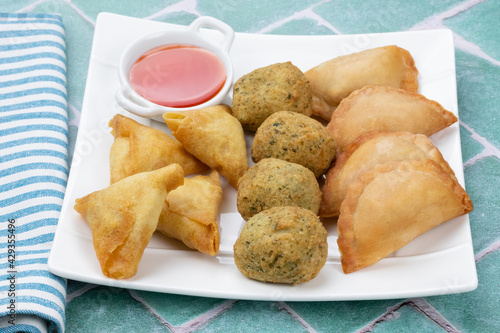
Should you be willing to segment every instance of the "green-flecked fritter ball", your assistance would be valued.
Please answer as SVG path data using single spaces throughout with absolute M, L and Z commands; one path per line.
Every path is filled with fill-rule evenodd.
M 246 130 L 255 131 L 268 116 L 275 112 L 286 110 L 304 114 L 308 116 L 312 115 L 312 94 L 309 82 L 302 71 L 290 62 L 278 63 L 257 69 L 241 77 L 234 85 L 233 90 L 232 112 Z
M 255 164 L 241 177 L 238 185 L 237 202 L 237 207 L 239 212 L 245 220 L 262 211 L 277 206 L 295 206 L 311 210 L 314 214 L 318 214 L 321 198 L 321 191 L 317 179 L 311 171 L 301 165 L 274 158 L 270 158 L 262 160 Z
M 284 206 L 286 207 L 275 207 L 261 212 L 255 215 L 245 224 L 239 237 L 234 246 L 234 257 L 235 263 L 240 272 L 249 278 L 260 281 L 277 283 L 294 284 L 306 282 L 316 277 L 325 264 L 328 255 L 327 232 L 317 216 L 311 211 L 297 207 Z
M 330 167 L 336 155 L 336 148 L 334 140 L 324 126 L 318 121 L 302 114 L 285 111 L 281 111 L 273 114 L 266 119 L 258 129 L 255 135 L 251 150 L 252 161 L 257 162 L 265 158 L 273 157 L 300 164 L 309 169 L 318 177 L 324 174 Z

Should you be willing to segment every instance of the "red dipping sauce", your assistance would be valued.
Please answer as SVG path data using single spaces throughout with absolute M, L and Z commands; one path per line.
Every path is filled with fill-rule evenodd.
M 130 83 L 133 89 L 140 95 L 151 102 L 168 107 L 189 107 L 199 105 L 213 98 L 222 88 L 226 80 L 226 72 L 223 62 L 213 53 L 200 47 L 181 44 L 169 44 L 152 49 L 141 56 L 133 65 L 130 71 Z

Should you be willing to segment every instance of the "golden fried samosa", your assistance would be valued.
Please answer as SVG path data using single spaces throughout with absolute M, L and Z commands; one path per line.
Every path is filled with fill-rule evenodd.
M 186 175 L 207 171 L 208 167 L 185 150 L 180 143 L 162 131 L 139 123 L 134 120 L 119 114 L 117 114 L 110 120 L 109 125 L 112 129 L 115 140 L 111 147 L 109 159 L 110 161 L 110 179 L 112 184 L 126 177 L 140 172 L 151 171 L 168 165 L 174 163 L 180 164 L 183 168 Z
M 446 110 L 437 102 L 430 100 L 419 94 L 389 87 L 379 86 L 367 86 L 354 92 L 341 102 L 327 126 L 328 130 L 336 142 L 339 153 L 355 140 L 362 134 L 371 131 L 405 131 L 429 136 L 449 126 L 457 121 L 457 117 L 451 112 Z
M 219 105 L 200 109 L 187 111 L 180 113 L 165 113 L 162 117 L 171 130 L 174 137 L 183 145 L 186 150 L 226 178 L 233 187 L 237 188 L 238 181 L 249 167 L 243 129 L 239 121 L 231 115 L 229 106 L 225 105 Z
M 168 193 L 166 202 L 158 223 L 157 230 L 169 237 L 177 239 L 183 242 L 188 247 L 213 256 L 218 253 L 220 240 L 217 219 L 218 208 L 222 198 L 222 189 L 220 183 L 219 174 L 215 170 L 208 176 L 201 175 L 189 178 L 185 178 L 183 185 Z
M 427 136 L 420 134 L 415 134 L 407 132 L 382 132 L 371 132 L 361 135 L 353 144 L 349 145 L 346 149 L 337 159 L 334 166 L 326 173 L 326 181 L 322 188 L 322 200 L 319 215 L 322 217 L 334 217 L 339 215 L 341 204 L 345 197 L 348 185 L 354 181 L 361 172 L 365 171 L 378 164 L 382 164 L 389 161 L 418 160 L 431 159 L 440 164 L 442 168 L 448 172 L 453 176 L 454 172 L 447 163 L 438 149 Z
M 309 70 L 305 74 L 310 83 L 313 95 L 313 114 L 320 116 L 326 120 L 330 120 L 332 114 L 342 100 L 347 97 L 350 93 L 367 85 L 374 85 L 389 86 L 414 92 L 418 92 L 418 72 L 413 58 L 407 50 L 393 45 L 364 50 L 360 52 L 334 58 L 323 63 Z
M 349 186 L 345 199 L 342 203 L 337 226 L 338 232 L 338 244 L 344 273 L 350 273 L 373 264 L 402 247 L 418 236 L 444 222 L 472 211 L 473 205 L 468 195 L 455 179 L 437 163 L 431 160 L 422 160 L 418 161 L 394 161 L 377 165 L 359 175 L 356 181 Z
M 153 171 L 135 174 L 115 183 L 104 189 L 91 193 L 84 197 L 77 199 L 74 208 L 88 223 L 92 231 L 93 245 L 103 273 L 105 276 L 116 279 L 126 279 L 135 275 L 144 250 L 157 226 L 159 217 L 164 205 L 168 191 L 172 190 L 183 184 L 184 176 L 182 167 L 178 164 L 173 164 Z

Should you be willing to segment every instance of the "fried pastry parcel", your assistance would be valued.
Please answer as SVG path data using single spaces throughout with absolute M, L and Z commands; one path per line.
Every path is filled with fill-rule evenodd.
M 354 92 L 341 102 L 326 128 L 335 140 L 339 153 L 355 140 L 362 134 L 371 131 L 404 131 L 429 136 L 449 126 L 457 121 L 457 117 L 451 112 L 446 110 L 437 102 L 430 100 L 419 94 L 389 87 L 381 86 L 367 86 Z
M 163 116 L 164 120 L 171 130 L 173 135 L 184 147 L 189 152 L 203 162 L 220 173 L 224 177 L 228 180 L 231 185 L 237 188 L 238 181 L 249 167 L 248 163 L 244 133 L 240 122 L 230 114 L 230 107 L 226 105 L 220 105 L 194 110 L 187 111 L 180 113 L 165 113 Z
M 74 208 L 88 223 L 92 231 L 93 245 L 103 273 L 107 277 L 118 279 L 130 278 L 136 274 L 141 257 L 155 230 L 168 192 L 183 184 L 184 176 L 182 167 L 178 164 L 173 164 L 159 169 L 130 176 L 102 190 L 97 191 L 76 200 Z
M 341 154 L 336 161 L 335 165 L 327 172 L 325 183 L 322 188 L 322 199 L 319 216 L 324 217 L 334 217 L 339 215 L 341 204 L 345 197 L 348 185 L 355 181 L 357 177 L 361 172 L 365 171 L 378 164 L 382 164 L 389 161 L 420 160 L 431 159 L 437 162 L 444 170 L 454 176 L 454 173 L 438 149 L 427 136 L 420 134 L 415 134 L 407 132 L 370 132 L 362 135 Z
M 109 159 L 110 161 L 110 180 L 112 184 L 128 176 L 141 172 L 150 171 L 169 165 L 173 163 L 177 163 L 181 165 L 186 175 L 200 172 L 207 171 L 209 168 L 185 150 L 179 142 L 160 130 L 143 125 L 123 115 L 117 114 L 110 120 L 109 125 L 112 129 L 112 133 L 115 139 L 111 147 Z
M 313 113 L 329 121 L 333 113 L 341 101 L 354 91 L 366 85 L 376 85 L 389 86 L 414 92 L 418 92 L 418 72 L 413 58 L 407 50 L 393 45 L 371 49 L 331 59 L 309 70 L 305 74 L 310 83 L 313 96 Z
M 389 162 L 375 166 L 362 174 L 349 186 L 345 199 L 342 203 L 337 226 L 338 230 L 338 244 L 344 273 L 350 273 L 373 264 L 407 244 L 415 238 L 442 223 L 449 220 L 472 211 L 473 205 L 468 195 L 455 179 L 437 163 L 431 160 Z
M 222 198 L 222 189 L 220 183 L 219 175 L 217 171 L 214 171 L 208 176 L 201 175 L 189 178 L 185 178 L 183 185 L 168 193 L 166 202 L 158 223 L 157 230 L 169 237 L 177 239 L 183 242 L 188 247 L 213 256 L 218 253 L 220 240 L 217 219 L 218 208 Z

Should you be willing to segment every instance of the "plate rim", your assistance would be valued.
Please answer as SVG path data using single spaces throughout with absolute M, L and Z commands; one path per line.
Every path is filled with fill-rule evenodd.
M 443 288 L 439 287 L 409 291 L 399 291 L 391 293 L 379 293 L 375 292 L 370 294 L 335 295 L 329 294 L 322 296 L 317 295 L 309 297 L 300 293 L 277 296 L 272 294 L 265 294 L 239 293 L 235 292 L 227 293 L 214 292 L 209 290 L 178 290 L 174 287 L 151 288 L 142 285 L 134 280 L 113 280 L 102 275 L 100 268 L 95 276 L 89 275 L 83 277 L 68 270 L 66 266 L 56 258 L 60 251 L 61 238 L 68 235 L 65 222 L 61 220 L 66 216 L 66 211 L 73 208 L 69 200 L 69 195 L 77 184 L 76 179 L 80 168 L 71 166 L 67 184 L 65 196 L 50 255 L 48 261 L 49 271 L 62 277 L 84 282 L 123 288 L 168 293 L 194 296 L 222 298 L 272 301 L 276 300 L 285 301 L 330 301 L 391 299 L 439 295 L 443 295 Z M 90 59 L 89 69 L 81 112 L 80 124 L 86 124 L 90 115 L 87 106 L 90 97 L 87 93 L 92 82 L 92 65 L 95 60 L 93 56 L 97 47 L 96 37 L 108 22 L 113 22 L 117 20 L 127 22 L 149 22 L 157 26 L 174 26 L 185 27 L 179 25 L 125 16 L 118 14 L 102 12 L 97 17 L 95 30 Z M 467 248 L 469 266 L 473 267 L 468 280 L 451 286 L 444 294 L 458 293 L 471 291 L 477 288 L 478 282 L 471 237 L 469 216 L 465 214 L 463 223 L 468 237 L 458 246 Z M 236 32 L 235 39 L 242 38 L 265 38 L 278 39 L 283 38 L 292 40 L 298 38 L 303 39 L 326 38 L 335 37 L 339 35 L 264 35 Z M 452 32 L 448 29 L 435 29 L 433 30 L 362 34 L 367 36 L 420 34 L 437 32 L 443 34 L 444 38 L 450 38 L 453 46 Z M 461 142 L 458 133 L 459 154 L 462 171 L 457 177 L 464 187 L 464 181 Z M 457 117 L 458 113 L 456 81 L 455 73 L 453 73 L 453 88 Z M 79 128 L 75 146 L 83 135 Z M 288 288 L 297 288 L 297 286 L 281 286 L 277 289 Z M 453 68 L 455 68 L 454 52 L 453 57 Z M 148 249 L 144 252 L 150 253 L 152 249 Z M 94 252 L 87 255 L 95 256 Z M 355 35 L 343 35 L 347 36 L 357 36 Z M 74 236 L 84 237 L 76 234 Z

